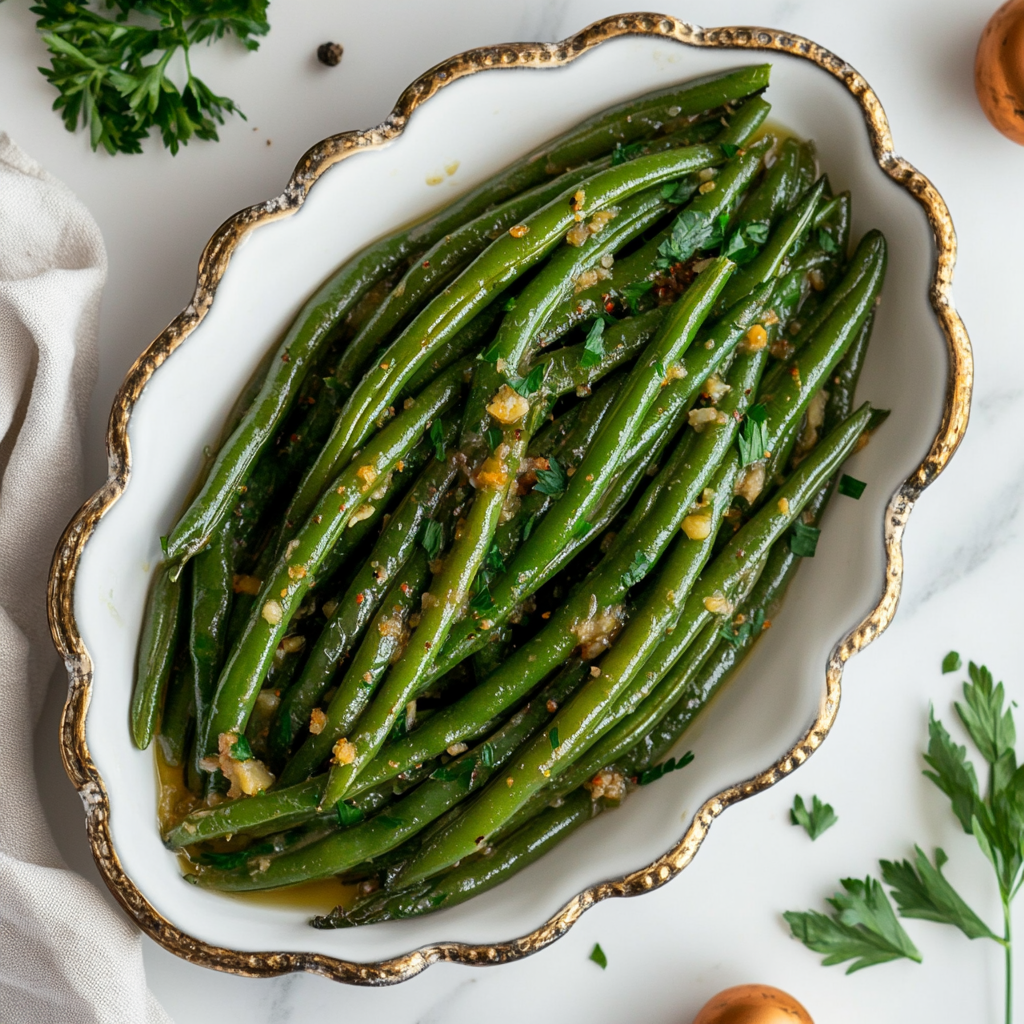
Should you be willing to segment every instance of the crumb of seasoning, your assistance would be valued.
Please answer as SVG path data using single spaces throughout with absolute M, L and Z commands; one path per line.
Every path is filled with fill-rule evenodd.
M 317 58 L 319 62 L 327 66 L 332 67 L 337 66 L 341 61 L 344 50 L 341 44 L 334 42 L 326 42 L 317 47 Z
M 272 145 L 272 140 L 268 138 L 266 141 L 266 146 L 268 146 L 268 147 Z
M 529 226 L 524 224 L 517 224 L 509 229 L 509 234 L 516 239 L 524 237 L 529 231 Z

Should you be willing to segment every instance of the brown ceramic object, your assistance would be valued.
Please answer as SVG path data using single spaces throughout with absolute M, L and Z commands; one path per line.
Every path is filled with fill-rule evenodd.
M 813 1020 L 805 1009 L 796 999 L 779 989 L 765 985 L 749 984 L 729 988 L 717 994 L 703 1007 L 692 1024 L 813 1024 Z
M 993 126 L 1012 141 L 1024 146 L 1024 0 L 1008 0 L 990 19 L 981 36 L 975 61 L 975 86 L 982 109 Z

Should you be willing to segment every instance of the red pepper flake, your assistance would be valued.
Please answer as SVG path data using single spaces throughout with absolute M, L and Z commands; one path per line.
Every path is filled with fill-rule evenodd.
M 407 583 L 403 582 L 400 586 L 400 588 L 404 594 L 408 595 L 411 589 Z
M 307 399 L 307 404 L 312 405 L 316 404 L 316 398 L 310 395 Z
M 343 512 L 342 513 L 346 511 L 346 505 L 343 504 L 339 506 L 339 512 Z
M 426 269 L 430 267 L 430 260 L 426 260 L 422 262 L 422 267 Z
M 360 605 L 364 602 L 364 593 L 358 593 L 355 599 L 357 604 Z
M 425 641 L 424 644 L 424 649 L 429 651 L 432 647 L 432 643 L 429 641 Z
M 609 300 L 604 306 L 606 312 L 610 314 L 614 312 L 615 306 L 614 301 Z
M 300 435 L 294 432 L 289 439 L 290 443 L 295 444 L 300 440 Z
M 286 363 L 290 362 L 290 355 L 287 349 L 281 357 L 282 361 Z

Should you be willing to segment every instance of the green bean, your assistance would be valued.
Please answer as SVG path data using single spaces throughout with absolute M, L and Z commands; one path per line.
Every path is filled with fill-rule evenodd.
M 394 583 L 380 604 L 380 609 L 329 704 L 326 713 L 326 720 L 320 723 L 318 734 L 310 733 L 280 775 L 280 784 L 288 786 L 308 776 L 328 757 L 335 742 L 346 735 L 368 703 L 388 666 L 402 650 L 401 638 L 405 619 L 414 602 L 419 602 L 429 577 L 426 557 L 423 552 L 414 552 L 402 566 Z
M 425 681 L 435 656 L 445 639 L 490 545 L 501 513 L 531 432 L 527 419 L 521 418 L 503 429 L 505 454 L 500 457 L 502 482 L 486 480 L 477 474 L 477 495 L 469 512 L 463 534 L 444 558 L 440 572 L 436 574 L 419 624 L 410 637 L 405 655 L 392 669 L 375 699 L 360 718 L 357 732 L 348 740 L 347 758 L 337 756 L 320 806 L 329 807 L 344 797 L 357 776 L 382 745 L 398 714 L 416 694 Z
M 515 763 L 505 778 L 489 784 L 476 802 L 418 853 L 414 862 L 405 865 L 393 880 L 394 887 L 409 885 L 433 875 L 480 848 L 482 837 L 490 836 L 536 792 L 545 786 L 547 779 L 563 770 L 600 737 L 599 718 L 608 729 L 606 711 L 630 684 L 666 632 L 671 633 L 688 602 L 687 598 L 712 550 L 715 535 L 728 506 L 737 469 L 736 460 L 728 460 L 713 478 L 714 495 L 701 513 L 708 528 L 702 537 L 680 537 L 668 552 L 653 585 L 623 631 L 597 665 L 597 674 L 557 712 L 549 734 L 534 739 L 516 754 Z
M 768 65 L 731 72 L 620 105 L 595 116 L 515 162 L 440 211 L 413 226 L 376 241 L 351 258 L 308 300 L 279 346 L 273 366 L 251 407 L 218 453 L 206 482 L 168 538 L 168 559 L 174 563 L 191 557 L 228 513 L 233 497 L 292 405 L 307 370 L 332 340 L 338 323 L 372 285 L 415 252 L 422 251 L 472 217 L 499 202 L 605 152 L 616 143 L 631 142 L 664 124 L 668 110 L 678 107 L 682 114 L 699 113 L 758 91 L 768 85 Z
M 177 767 L 183 765 L 194 714 L 194 699 L 193 674 L 187 658 L 178 658 L 170 677 L 157 737 L 163 759 L 168 766 Z
M 347 468 L 320 501 L 265 583 L 240 641 L 232 651 L 219 678 L 209 718 L 203 730 L 202 747 L 205 754 L 213 754 L 219 734 L 243 730 L 274 653 L 296 611 L 300 608 L 323 560 L 354 516 L 359 516 L 377 479 L 386 477 L 419 440 L 428 422 L 451 406 L 460 395 L 465 366 L 457 363 L 427 388 L 412 405 L 384 427 L 361 456 L 362 466 Z
M 657 640 L 640 638 L 629 644 L 621 638 L 601 663 L 601 682 L 585 688 L 554 719 L 558 742 L 545 745 L 535 741 L 517 759 L 511 785 L 489 785 L 480 798 L 443 832 L 434 837 L 429 851 L 425 850 L 393 880 L 396 886 L 425 878 L 479 849 L 548 780 L 570 765 L 576 755 L 599 739 L 589 726 L 628 682 L 637 660 L 636 650 L 649 649 Z M 765 558 L 770 548 L 854 447 L 871 415 L 867 405 L 833 432 L 792 475 L 778 493 L 787 501 L 765 506 L 729 543 L 688 593 L 671 635 L 670 648 L 681 656 L 715 613 L 716 604 L 729 605 L 724 595 L 728 588 Z M 673 603 L 661 596 L 666 605 Z
M 554 715 L 548 708 L 557 707 L 577 689 L 587 671 L 578 661 L 561 674 L 518 714 L 474 750 L 464 752 L 431 774 L 423 783 L 374 818 L 328 835 L 301 850 L 259 860 L 255 857 L 235 870 L 201 872 L 198 884 L 226 891 L 262 890 L 335 875 L 386 853 L 415 835 L 478 790 L 506 764 L 523 742 L 537 733 Z
M 745 295 L 753 288 L 774 278 L 778 275 L 794 245 L 807 231 L 820 204 L 825 182 L 820 180 L 808 190 L 793 209 L 785 215 L 771 235 L 767 244 L 752 261 L 744 265 L 735 273 L 719 299 L 719 308 L 726 309 Z
M 438 347 L 430 361 L 424 364 L 409 380 L 399 393 L 398 398 L 402 400 L 415 396 L 441 372 L 458 359 L 478 352 L 492 336 L 502 316 L 502 310 L 496 304 L 488 307 L 481 312 L 451 338 Z
M 317 929 L 339 928 L 381 921 L 409 918 L 453 906 L 494 887 L 535 861 L 602 810 L 603 803 L 594 804 L 586 791 L 579 791 L 568 798 L 558 807 L 545 810 L 504 843 L 481 858 L 471 860 L 441 876 L 397 892 L 390 889 L 381 890 L 348 909 L 338 907 L 328 915 L 314 917 L 310 923 Z
M 372 431 L 373 425 L 408 380 L 439 346 L 510 285 L 551 252 L 575 223 L 575 212 L 570 203 L 577 190 L 573 189 L 547 205 L 491 244 L 445 291 L 430 302 L 381 356 L 381 361 L 367 372 L 349 398 L 321 455 L 307 474 L 286 515 L 290 523 L 300 522 L 339 469 L 347 464 L 353 453 Z M 598 173 L 581 184 L 587 196 L 587 210 L 602 214 L 609 207 L 675 176 L 722 162 L 720 147 L 700 145 L 640 158 Z
M 734 268 L 730 261 L 720 258 L 707 267 L 670 311 L 655 337 L 639 359 L 624 388 L 563 496 L 534 529 L 530 559 L 521 550 L 509 565 L 508 576 L 516 599 L 521 599 L 558 551 L 592 512 L 619 464 L 618 451 L 631 443 L 643 418 L 654 404 L 667 370 L 676 365 L 696 335 L 698 329 Z
M 770 227 L 793 203 L 798 195 L 797 185 L 799 178 L 798 164 L 799 158 L 799 143 L 790 137 L 781 143 L 774 162 L 766 171 L 762 180 L 740 203 L 734 218 L 737 224 L 759 223 Z
M 386 590 L 401 571 L 412 553 L 425 521 L 433 517 L 441 500 L 455 478 L 455 462 L 434 460 L 406 494 L 365 561 L 351 579 L 343 594 L 337 597 L 335 607 L 320 635 L 312 646 L 300 677 L 284 696 L 271 732 L 271 748 L 277 756 L 285 756 L 300 730 L 309 722 L 310 713 L 330 684 L 339 663 L 359 638 L 380 605 Z
M 136 676 L 131 705 L 130 718 L 133 741 L 139 749 L 146 749 L 152 740 L 162 706 L 176 651 L 183 594 L 182 581 L 172 579 L 169 565 L 165 563 L 156 569 L 149 591 L 136 662 Z

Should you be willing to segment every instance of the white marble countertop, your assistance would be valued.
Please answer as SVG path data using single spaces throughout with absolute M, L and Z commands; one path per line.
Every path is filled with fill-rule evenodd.
M 1020 512 L 1024 486 L 1024 454 L 1013 415 L 1024 375 L 1018 300 L 1023 285 L 1024 151 L 995 133 L 980 114 L 972 88 L 973 48 L 996 0 L 864 0 L 854 5 L 805 0 L 665 0 L 661 10 L 705 25 L 754 23 L 794 30 L 832 48 L 865 75 L 886 106 L 898 151 L 931 177 L 951 208 L 961 244 L 954 294 L 975 346 L 977 379 L 971 428 L 957 457 L 912 514 L 905 541 L 906 581 L 900 612 L 887 633 L 847 667 L 842 712 L 827 744 L 798 774 L 719 819 L 694 864 L 671 885 L 644 899 L 601 903 L 555 946 L 521 963 L 484 970 L 438 965 L 404 985 L 385 990 L 355 990 L 302 974 L 260 982 L 191 967 L 146 939 L 145 958 L 151 987 L 178 1024 L 221 1018 L 260 1024 L 373 1018 L 387 1024 L 521 1020 L 686 1022 L 716 990 L 752 980 L 792 991 L 822 1023 L 1001 1020 L 1002 963 L 998 950 L 931 923 L 909 924 L 925 963 L 897 962 L 847 977 L 789 938 L 780 911 L 822 907 L 842 876 L 877 873 L 877 859 L 941 845 L 952 857 L 947 874 L 986 919 L 998 921 L 998 900 L 971 838 L 959 831 L 943 797 L 919 772 L 930 702 L 949 723 L 960 677 L 940 675 L 939 660 L 951 647 L 988 664 L 1020 702 L 1024 685 L 1016 659 L 1020 606 L 1015 585 L 1024 566 Z M 194 55 L 197 72 L 248 112 L 224 125 L 221 144 L 195 142 L 174 159 L 153 142 L 137 157 L 93 155 L 83 134 L 69 135 L 51 111 L 52 91 L 35 69 L 46 60 L 25 0 L 0 3 L 0 127 L 77 192 L 97 217 L 107 244 L 111 268 L 102 311 L 100 376 L 87 429 L 88 469 L 93 485 L 104 477 L 103 430 L 112 395 L 135 356 L 190 299 L 198 253 L 214 227 L 235 210 L 279 192 L 299 154 L 325 135 L 381 121 L 404 85 L 434 62 L 471 46 L 513 40 L 555 40 L 625 6 L 597 0 L 479 0 L 275 3 L 269 12 L 273 30 L 254 56 L 229 43 Z M 55 730 L 64 688 L 55 684 L 37 736 L 40 785 L 61 850 L 70 864 L 98 882 L 85 841 L 80 803 L 59 767 Z M 835 806 L 840 823 L 814 845 L 787 821 L 795 793 L 818 794 Z M 314 48 L 328 38 L 343 42 L 346 56 L 337 70 L 317 65 Z M 609 956 L 604 973 L 587 959 L 596 940 Z M 1024 935 L 1024 900 L 1018 903 L 1015 928 Z M 1018 954 L 1018 983 L 1024 980 L 1024 955 Z

